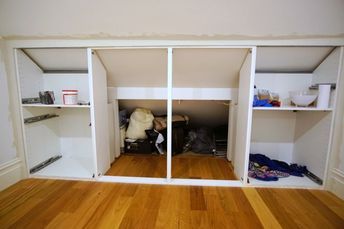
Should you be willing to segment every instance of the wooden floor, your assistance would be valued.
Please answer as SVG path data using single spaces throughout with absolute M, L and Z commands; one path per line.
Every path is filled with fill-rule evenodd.
M 120 158 L 116 158 L 110 169 L 107 171 L 106 175 L 119 176 L 126 176 L 147 177 L 156 177 L 161 178 L 166 177 L 166 155 L 140 154 L 121 154 Z
M 22 181 L 0 193 L 0 228 L 65 228 L 175 228 L 294 228 L 344 228 L 344 202 L 330 193 L 322 191 L 280 189 L 268 189 L 209 187 L 170 186 L 123 184 L 34 179 L 29 179 Z
M 186 153 L 184 154 L 180 154 L 172 157 L 172 177 L 177 178 L 209 179 L 232 180 L 236 179 L 230 162 L 223 158 L 205 155 L 197 155 L 190 153 Z M 153 177 L 166 178 L 166 156 L 162 155 L 156 155 L 148 154 L 150 155 L 138 154 L 122 154 L 112 165 L 106 174 L 106 175 L 121 176 Z

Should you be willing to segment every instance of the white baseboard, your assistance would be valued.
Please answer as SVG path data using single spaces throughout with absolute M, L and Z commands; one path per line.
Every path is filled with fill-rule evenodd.
M 328 190 L 330 191 L 340 198 L 344 200 L 344 173 L 341 171 L 337 169 L 333 169 L 331 175 L 329 183 Z
M 22 168 L 21 160 L 18 158 L 16 158 L 4 164 L 0 165 L 0 191 L 23 179 L 23 175 Z
M 193 186 L 207 186 L 230 187 L 243 187 L 243 185 L 240 181 L 236 180 L 214 180 L 206 179 L 208 180 L 202 179 L 187 179 L 173 178 L 169 180 L 165 178 L 158 178 L 136 177 L 114 176 L 102 176 L 95 181 L 106 182 L 128 183 L 143 184 L 147 184 L 170 185 Z

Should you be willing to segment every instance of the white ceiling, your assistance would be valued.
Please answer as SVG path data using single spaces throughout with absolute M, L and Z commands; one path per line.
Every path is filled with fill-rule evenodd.
M 328 56 L 333 49 L 333 47 L 258 47 L 257 50 L 256 71 L 259 72 L 309 72 L 309 73 L 313 72 L 318 65 Z
M 87 62 L 87 50 L 80 48 L 46 48 L 44 49 L 23 49 L 23 51 L 41 67 L 43 71 L 48 71 L 61 70 L 66 71 L 70 70 L 75 71 L 84 71 L 88 69 Z

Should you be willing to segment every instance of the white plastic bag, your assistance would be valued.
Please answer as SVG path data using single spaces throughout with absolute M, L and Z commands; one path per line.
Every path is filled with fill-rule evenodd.
M 136 108 L 134 112 L 131 114 L 130 119 L 129 125 L 126 133 L 126 137 L 132 139 L 146 139 L 147 137 L 145 130 L 154 128 L 153 127 L 153 123 L 154 117 L 151 111 L 147 109 L 143 108 Z

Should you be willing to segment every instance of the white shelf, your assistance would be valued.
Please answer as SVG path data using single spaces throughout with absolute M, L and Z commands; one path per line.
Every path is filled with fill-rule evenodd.
M 250 184 L 248 185 L 253 186 L 282 187 L 291 187 L 312 188 L 316 188 L 318 189 L 322 187 L 322 186 L 314 182 L 307 177 L 306 176 L 302 177 L 292 176 L 288 176 L 290 177 L 281 178 L 280 177 L 278 181 L 263 181 L 252 178 L 249 178 Z
M 334 109 L 332 108 L 323 108 L 309 107 L 305 107 L 287 106 L 284 106 L 280 107 L 253 107 L 253 110 L 258 110 L 275 111 L 331 111 Z
M 61 108 L 59 107 L 68 108 L 90 108 L 90 105 L 73 105 L 57 104 L 22 104 L 22 107 L 52 107 Z

